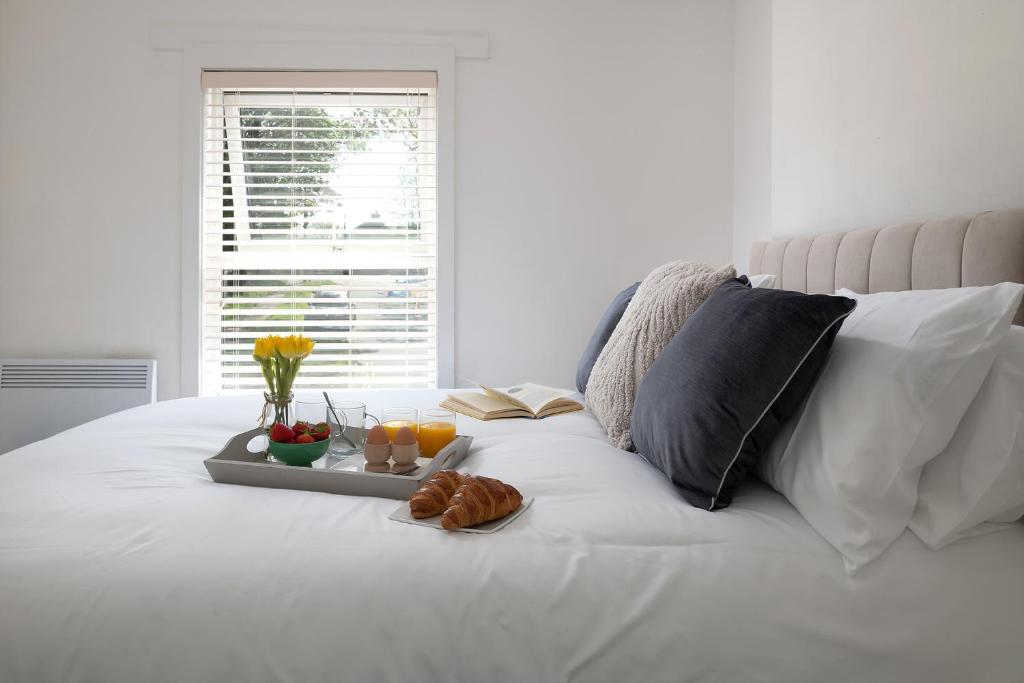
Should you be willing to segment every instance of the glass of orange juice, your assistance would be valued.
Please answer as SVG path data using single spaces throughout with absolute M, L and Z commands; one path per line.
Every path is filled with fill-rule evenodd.
M 443 448 L 456 438 L 455 414 L 451 411 L 442 409 L 422 410 L 419 414 L 419 427 L 418 438 L 421 454 L 426 457 L 433 457 Z
M 409 407 L 396 407 L 387 409 L 382 412 L 380 421 L 381 425 L 385 430 L 390 441 L 394 441 L 396 435 L 399 429 L 403 427 L 409 427 L 415 434 L 417 431 L 417 409 Z

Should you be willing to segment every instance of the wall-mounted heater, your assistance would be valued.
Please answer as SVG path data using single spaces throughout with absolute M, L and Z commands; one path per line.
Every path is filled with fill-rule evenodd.
M 0 359 L 0 454 L 102 416 L 155 401 L 156 393 L 156 360 L 95 359 L 91 360 L 37 359 Z

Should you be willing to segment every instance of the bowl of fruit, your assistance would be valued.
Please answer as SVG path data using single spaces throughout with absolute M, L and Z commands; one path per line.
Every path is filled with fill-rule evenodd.
M 300 421 L 290 427 L 282 423 L 275 423 L 272 427 L 269 434 L 269 452 L 276 459 L 289 465 L 310 467 L 314 462 L 325 455 L 329 447 L 331 431 L 330 426 L 325 422 L 314 424 Z

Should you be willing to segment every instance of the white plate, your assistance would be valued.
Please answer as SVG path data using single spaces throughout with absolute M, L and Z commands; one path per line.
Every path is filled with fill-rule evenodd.
M 466 527 L 454 530 L 460 532 L 486 534 L 493 533 L 503 528 L 521 515 L 531 504 L 535 500 L 531 497 L 525 497 L 518 509 L 502 518 L 470 527 Z M 399 522 L 444 530 L 441 524 L 441 515 L 423 519 L 416 519 L 411 516 L 408 502 L 403 502 L 389 517 L 389 519 Z

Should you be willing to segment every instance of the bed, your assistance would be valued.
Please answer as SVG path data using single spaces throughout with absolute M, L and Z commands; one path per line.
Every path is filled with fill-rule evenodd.
M 460 431 L 476 437 L 463 469 L 512 482 L 536 502 L 518 519 L 494 536 L 448 533 L 389 521 L 397 501 L 214 484 L 202 464 L 232 435 L 250 426 L 261 405 L 252 396 L 173 400 L 118 413 L 0 456 L 0 681 L 912 681 L 1016 681 L 1024 671 L 1019 629 L 1024 617 L 1024 525 L 932 551 L 908 531 L 879 559 L 851 578 L 836 553 L 782 496 L 755 480 L 742 487 L 730 508 L 710 513 L 688 506 L 664 477 L 638 456 L 610 447 L 598 423 L 586 411 L 547 419 L 481 422 L 460 418 Z M 932 230 L 927 223 L 898 239 L 876 230 L 866 251 L 859 237 L 755 245 L 751 270 L 776 273 L 786 288 L 814 289 L 831 263 L 831 288 L 851 285 L 846 273 L 866 272 L 863 288 L 880 287 L 877 258 L 907 263 L 906 289 L 922 281 L 916 253 Z M 972 245 L 998 240 L 1000 256 L 982 277 L 1009 279 L 999 268 L 1024 266 L 1024 211 L 963 219 L 964 231 L 935 252 L 959 271 L 954 286 L 967 284 Z M 393 405 L 435 406 L 444 391 L 358 393 L 372 413 Z M 1015 243 L 1017 261 L 1002 256 Z M 856 242 L 861 263 L 847 252 Z

